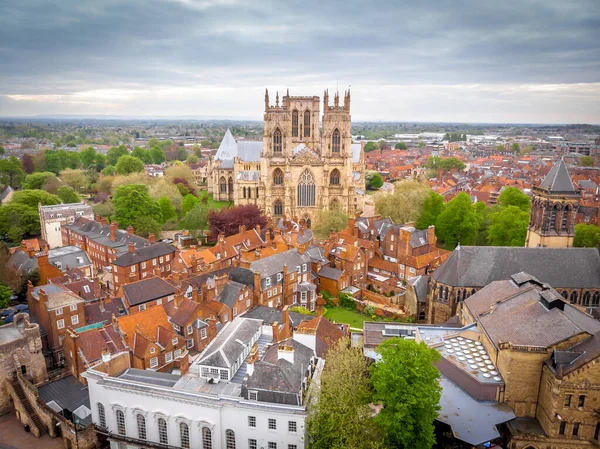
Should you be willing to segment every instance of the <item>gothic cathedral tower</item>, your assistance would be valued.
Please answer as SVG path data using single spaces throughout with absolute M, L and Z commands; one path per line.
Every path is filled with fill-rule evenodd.
M 572 247 L 574 239 L 574 227 L 582 193 L 574 187 L 564 160 L 561 158 L 554 166 L 539 186 L 532 189 L 533 194 L 530 220 L 525 247 Z

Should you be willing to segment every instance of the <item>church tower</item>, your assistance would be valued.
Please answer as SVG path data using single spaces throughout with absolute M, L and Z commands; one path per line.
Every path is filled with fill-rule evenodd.
M 581 197 L 581 190 L 574 187 L 566 165 L 562 157 L 554 166 L 539 186 L 532 189 L 533 194 L 530 221 L 525 246 L 530 247 L 572 247 L 574 239 L 574 228 Z

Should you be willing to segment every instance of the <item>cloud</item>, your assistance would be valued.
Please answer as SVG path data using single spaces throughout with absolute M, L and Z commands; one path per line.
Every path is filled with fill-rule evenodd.
M 485 114 L 506 122 L 519 115 L 530 122 L 543 121 L 537 114 L 570 120 L 573 115 L 559 110 L 577 110 L 577 116 L 589 122 L 600 122 L 597 106 L 600 71 L 600 13 L 595 0 L 546 0 L 462 1 L 433 0 L 429 2 L 381 1 L 376 4 L 360 0 L 321 2 L 307 0 L 302 2 L 217 0 L 138 0 L 97 2 L 65 0 L 59 2 L 6 0 L 0 20 L 0 96 L 0 115 L 33 114 L 52 110 L 76 113 L 154 114 L 203 115 L 250 115 L 260 117 L 261 93 L 265 86 L 289 86 L 307 93 L 319 93 L 326 87 L 354 85 L 355 98 L 366 98 L 353 104 L 353 114 L 368 119 L 385 119 L 385 112 L 410 120 L 436 118 L 443 109 L 472 121 Z M 401 111 L 389 104 L 390 97 L 401 103 L 411 104 L 411 111 Z M 508 106 L 525 102 L 518 95 L 535 103 L 515 111 Z M 549 104 L 559 108 L 549 114 L 545 109 Z M 563 103 L 557 104 L 552 95 L 558 95 Z

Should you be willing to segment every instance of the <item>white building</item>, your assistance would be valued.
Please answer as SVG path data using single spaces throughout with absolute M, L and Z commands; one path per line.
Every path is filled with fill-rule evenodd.
M 40 220 L 42 238 L 48 243 L 50 249 L 63 246 L 61 231 L 61 226 L 67 224 L 72 224 L 79 217 L 84 217 L 93 220 L 94 218 L 92 207 L 82 202 L 78 203 L 63 204 L 46 206 L 38 205 Z

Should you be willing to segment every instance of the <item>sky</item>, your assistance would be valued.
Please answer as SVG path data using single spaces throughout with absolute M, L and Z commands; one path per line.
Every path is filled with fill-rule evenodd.
M 344 91 L 350 87 L 352 98 L 351 114 L 354 121 L 398 121 L 496 123 L 600 123 L 600 6 L 597 0 L 434 0 L 423 1 L 293 0 L 51 0 L 0 0 L 0 116 L 70 115 L 152 117 L 235 117 L 261 120 L 264 109 L 264 91 L 284 93 L 288 87 L 291 95 L 322 95 L 324 89 Z

